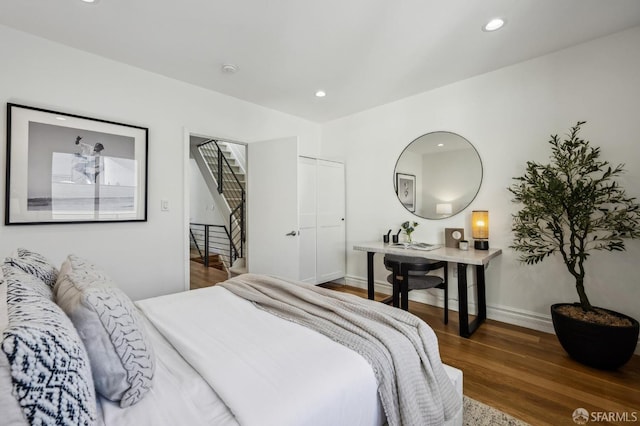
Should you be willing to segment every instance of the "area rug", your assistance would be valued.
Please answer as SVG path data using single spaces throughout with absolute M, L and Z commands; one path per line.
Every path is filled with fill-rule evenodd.
M 464 396 L 464 420 L 463 424 L 466 426 L 529 426 L 528 424 L 517 419 L 505 413 L 466 396 Z

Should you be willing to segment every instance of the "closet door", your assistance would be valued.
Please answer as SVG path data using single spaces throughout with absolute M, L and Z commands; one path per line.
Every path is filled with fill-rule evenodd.
M 345 273 L 346 252 L 345 243 L 345 172 L 343 163 L 321 160 L 317 160 L 316 166 L 317 174 L 317 216 L 316 269 L 316 282 L 321 283 L 344 277 Z
M 311 158 L 303 157 L 299 157 L 298 162 L 298 203 L 299 239 L 299 280 L 316 285 L 316 236 L 317 216 L 316 212 L 317 206 L 317 181 L 316 160 Z

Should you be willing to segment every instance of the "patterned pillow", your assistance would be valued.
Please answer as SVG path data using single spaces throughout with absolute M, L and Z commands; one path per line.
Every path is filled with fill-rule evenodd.
M 29 285 L 25 285 L 21 280 L 34 277 L 13 268 L 4 268 L 6 284 L 2 284 L 6 290 L 6 304 L 8 323 L 2 334 L 0 345 L 0 410 L 3 422 L 11 424 L 94 425 L 97 419 L 95 395 L 87 353 L 72 323 L 58 306 Z
M 92 286 L 112 286 L 116 287 L 116 285 L 106 273 L 92 263 L 85 259 L 75 255 L 69 254 L 61 266 L 57 280 L 54 286 L 54 293 L 58 294 L 57 285 L 72 272 L 76 278 L 76 286 L 83 286 L 82 289 Z
M 0 411 L 2 420 L 5 424 L 12 425 L 25 425 L 27 424 L 21 408 L 18 402 L 12 393 L 13 387 L 11 375 L 11 367 L 4 353 L 0 349 Z M 0 348 L 2 343 L 2 338 L 4 331 L 8 325 L 7 300 L 6 290 L 7 286 L 2 275 L 2 268 L 0 268 Z
M 39 278 L 37 276 L 25 271 L 21 268 L 14 265 L 13 263 L 5 262 L 0 269 L 4 275 L 8 279 L 12 282 L 19 282 L 21 286 L 25 287 L 26 289 L 30 290 L 43 297 L 53 301 L 53 293 L 52 288 Z
M 63 267 L 55 289 L 57 303 L 71 319 L 84 343 L 91 361 L 92 370 L 96 391 L 109 400 L 119 401 L 121 407 L 127 407 L 136 403 L 150 390 L 155 369 L 155 359 L 152 347 L 133 303 L 103 272 L 96 271 L 76 257 L 68 260 L 68 267 Z
M 8 319 L 6 297 L 6 285 L 3 273 L 2 268 L 0 268 L 0 339 L 3 331 L 5 329 L 8 323 Z
M 41 280 L 50 287 L 53 287 L 57 279 L 58 273 L 58 269 L 42 255 L 23 248 L 18 248 L 14 254 L 5 259 L 5 264 L 9 264 L 17 267 L 21 269 L 25 272 L 35 276 Z

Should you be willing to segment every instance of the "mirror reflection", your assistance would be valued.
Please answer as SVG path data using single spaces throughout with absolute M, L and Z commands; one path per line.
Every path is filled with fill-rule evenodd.
M 407 210 L 425 219 L 443 219 L 454 215 L 462 211 L 473 201 L 479 190 L 482 179 L 482 166 L 479 154 L 470 142 L 461 136 L 450 132 L 439 131 L 423 135 L 411 142 L 404 150 L 397 161 L 394 173 L 394 187 L 399 200 Z

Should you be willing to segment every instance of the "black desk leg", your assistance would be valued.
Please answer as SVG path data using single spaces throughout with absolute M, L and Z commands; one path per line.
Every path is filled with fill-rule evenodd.
M 478 302 L 478 317 L 479 321 L 478 325 L 486 319 L 486 289 L 485 280 L 484 265 L 476 265 L 477 296 Z
M 465 337 L 470 337 L 468 318 L 468 307 L 467 284 L 467 264 L 459 263 L 457 265 L 458 282 L 459 314 L 459 335 Z
M 478 312 L 476 317 L 470 324 L 469 321 L 467 287 L 467 264 L 458 263 L 458 282 L 459 304 L 459 323 L 460 336 L 469 338 L 475 331 L 486 319 L 486 297 L 485 284 L 484 265 L 476 265 L 476 272 L 477 302 Z
M 374 300 L 374 295 L 375 291 L 374 286 L 374 265 L 373 260 L 375 252 L 367 252 L 367 279 L 368 299 Z

